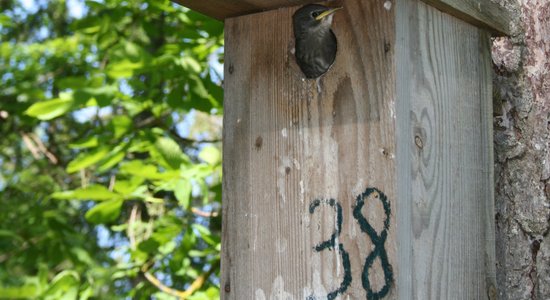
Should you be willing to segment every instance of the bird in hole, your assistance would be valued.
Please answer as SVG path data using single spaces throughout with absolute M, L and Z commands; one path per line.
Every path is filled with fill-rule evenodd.
M 317 4 L 309 4 L 302 7 L 295 12 L 293 16 L 293 27 L 295 38 L 295 56 L 298 65 L 307 78 L 316 78 L 327 72 L 335 60 L 337 48 L 337 39 L 331 28 L 333 13 L 343 7 L 331 8 Z

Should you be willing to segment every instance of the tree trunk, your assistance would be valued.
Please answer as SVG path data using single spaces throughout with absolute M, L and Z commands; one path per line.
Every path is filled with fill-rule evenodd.
M 550 57 L 550 0 L 500 0 L 501 4 L 515 11 L 517 18 L 512 26 L 515 33 L 511 38 L 497 38 L 493 44 L 493 59 L 495 63 L 496 75 L 494 81 L 495 187 L 497 262 L 497 281 L 499 285 L 499 299 L 550 299 L 550 202 Z

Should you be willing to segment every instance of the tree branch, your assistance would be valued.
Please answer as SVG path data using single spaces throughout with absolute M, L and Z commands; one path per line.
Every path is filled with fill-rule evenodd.
M 219 213 L 215 211 L 209 212 L 203 211 L 197 208 L 193 207 L 192 206 L 191 210 L 193 214 L 203 217 L 216 217 L 220 214 Z
M 147 264 L 142 267 L 142 271 L 144 274 L 146 279 L 151 283 L 162 291 L 168 294 L 179 298 L 180 299 L 185 299 L 190 296 L 196 291 L 202 287 L 208 278 L 212 275 L 219 265 L 221 261 L 217 260 L 214 264 L 210 265 L 209 269 L 195 279 L 188 289 L 184 291 L 179 290 L 171 288 L 165 285 L 157 278 L 147 270 L 148 266 Z

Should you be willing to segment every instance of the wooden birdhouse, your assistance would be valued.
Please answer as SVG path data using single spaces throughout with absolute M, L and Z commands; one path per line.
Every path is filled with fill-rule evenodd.
M 296 64 L 292 16 L 300 6 L 313 1 L 281 0 L 177 0 L 183 5 L 225 22 L 225 37 L 223 179 L 223 227 L 221 289 L 222 299 L 492 299 L 496 297 L 493 197 L 492 93 L 490 36 L 508 34 L 509 15 L 489 0 L 349 0 L 321 3 L 344 8 L 334 14 L 332 29 L 338 40 L 338 49 L 333 66 L 318 79 L 307 79 Z

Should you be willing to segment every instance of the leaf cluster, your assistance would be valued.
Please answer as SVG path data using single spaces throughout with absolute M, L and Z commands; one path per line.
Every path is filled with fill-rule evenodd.
M 87 0 L 30 1 L 34 7 L 27 7 L 20 1 L 1 1 L 0 9 L 0 206 L 0 296 L 8 298 L 80 299 L 155 298 L 215 299 L 219 297 L 220 206 L 221 196 L 221 152 L 222 76 L 219 69 L 222 62 L 223 24 L 165 0 L 109 1 Z

